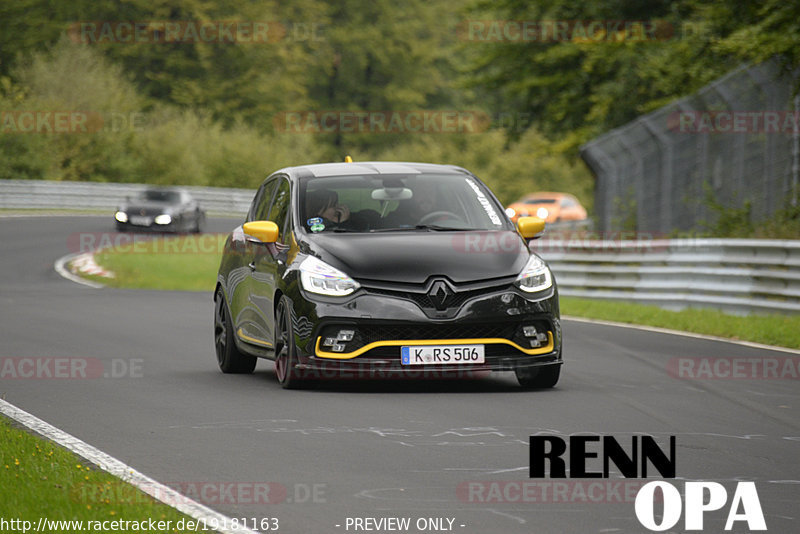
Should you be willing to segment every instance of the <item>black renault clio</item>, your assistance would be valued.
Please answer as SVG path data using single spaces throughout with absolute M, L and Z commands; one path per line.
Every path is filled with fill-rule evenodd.
M 268 177 L 257 191 L 245 222 L 227 237 L 215 288 L 214 340 L 219 367 L 226 373 L 252 373 L 258 357 L 274 360 L 277 379 L 286 388 L 295 388 L 309 380 L 334 377 L 463 376 L 490 371 L 514 371 L 522 388 L 549 388 L 558 382 L 562 360 L 558 298 L 555 280 L 544 261 L 529 251 L 526 240 L 541 235 L 545 222 L 536 218 L 521 218 L 516 229 L 493 194 L 477 177 L 460 167 L 417 163 L 353 162 L 299 166 L 281 169 Z

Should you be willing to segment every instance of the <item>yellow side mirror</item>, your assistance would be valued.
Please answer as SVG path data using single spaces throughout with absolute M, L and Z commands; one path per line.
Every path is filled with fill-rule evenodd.
M 273 243 L 277 241 L 279 232 L 278 224 L 270 221 L 254 221 L 243 224 L 243 230 L 246 235 L 253 237 L 264 243 Z
M 545 228 L 545 220 L 538 217 L 520 217 L 517 222 L 517 224 L 520 234 L 526 239 L 535 239 L 541 236 Z

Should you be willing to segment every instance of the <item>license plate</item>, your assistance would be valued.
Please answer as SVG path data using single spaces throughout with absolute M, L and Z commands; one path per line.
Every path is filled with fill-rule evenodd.
M 130 223 L 134 225 L 147 226 L 151 225 L 151 218 L 144 216 L 131 216 L 130 219 Z
M 477 364 L 484 363 L 484 345 L 431 345 L 427 346 L 401 346 L 401 365 L 430 365 L 445 364 L 449 365 L 468 364 Z

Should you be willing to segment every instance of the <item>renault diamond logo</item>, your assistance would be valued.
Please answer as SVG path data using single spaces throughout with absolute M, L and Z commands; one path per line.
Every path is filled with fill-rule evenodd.
M 428 296 L 436 309 L 441 311 L 446 309 L 445 302 L 453 293 L 449 286 L 443 281 L 440 280 L 433 283 L 429 292 L 428 291 Z

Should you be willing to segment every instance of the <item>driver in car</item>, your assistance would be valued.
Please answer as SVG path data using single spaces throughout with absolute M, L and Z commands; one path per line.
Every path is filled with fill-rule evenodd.
M 413 195 L 411 199 L 400 201 L 397 209 L 387 215 L 386 220 L 389 223 L 398 226 L 416 226 L 427 215 L 432 213 L 436 210 L 438 203 L 438 193 L 436 188 L 424 182 L 416 185 L 413 189 Z

